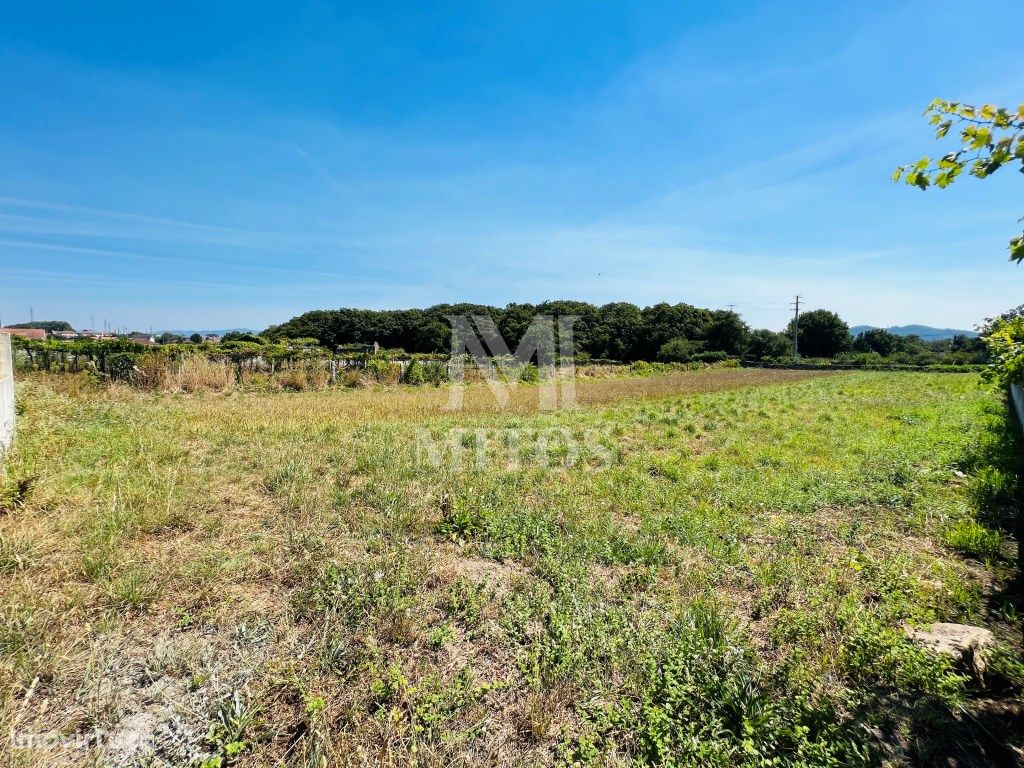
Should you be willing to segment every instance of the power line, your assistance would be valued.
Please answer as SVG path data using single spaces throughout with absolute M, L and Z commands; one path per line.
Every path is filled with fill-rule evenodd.
M 800 303 L 801 296 L 799 294 L 795 296 L 795 300 L 793 304 L 794 310 L 794 315 L 792 339 L 794 360 L 799 361 L 798 338 L 798 330 Z

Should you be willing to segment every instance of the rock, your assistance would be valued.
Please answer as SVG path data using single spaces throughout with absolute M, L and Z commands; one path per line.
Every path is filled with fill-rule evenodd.
M 995 645 L 995 638 L 992 632 L 984 628 L 954 623 L 936 623 L 928 629 L 916 629 L 908 628 L 907 633 L 911 639 L 935 651 L 949 656 L 969 670 L 979 684 L 984 685 L 984 677 L 986 669 L 985 651 Z

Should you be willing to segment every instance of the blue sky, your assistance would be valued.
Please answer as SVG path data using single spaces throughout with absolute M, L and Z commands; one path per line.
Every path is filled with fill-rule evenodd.
M 783 327 L 792 295 L 801 292 L 809 308 L 835 308 L 851 323 L 964 326 L 1024 301 L 1024 271 L 1006 262 L 1006 244 L 1024 210 L 1024 179 L 1009 169 L 984 182 L 966 178 L 951 189 L 922 193 L 888 180 L 894 166 L 940 149 L 920 113 L 932 97 L 1014 104 L 1024 101 L 1019 35 L 1024 15 L 1020 2 L 994 2 L 965 9 L 962 3 L 579 2 L 300 3 L 6 3 L 0 16 L 0 320 L 67 319 L 80 328 L 103 319 L 131 328 L 263 327 L 312 308 L 421 306 L 463 300 L 500 304 L 556 298 L 734 305 L 754 327 Z

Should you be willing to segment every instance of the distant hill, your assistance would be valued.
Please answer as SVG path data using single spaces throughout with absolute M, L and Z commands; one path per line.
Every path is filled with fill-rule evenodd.
M 916 335 L 927 341 L 949 339 L 959 335 L 973 338 L 979 335 L 976 331 L 948 328 L 938 328 L 929 326 L 912 324 L 904 326 L 891 326 L 885 329 L 891 333 L 900 336 Z M 850 327 L 850 333 L 855 336 L 862 332 L 876 328 L 876 326 L 864 325 Z

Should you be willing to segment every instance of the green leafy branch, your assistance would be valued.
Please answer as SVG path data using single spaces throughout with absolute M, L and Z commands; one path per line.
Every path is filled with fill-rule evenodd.
M 935 160 L 927 155 L 914 163 L 901 166 L 891 175 L 895 182 L 901 181 L 924 190 L 933 185 L 944 189 L 966 170 L 977 178 L 986 178 L 1008 163 L 1020 163 L 1020 172 L 1024 173 L 1024 104 L 1019 105 L 1015 111 L 989 104 L 978 106 L 936 99 L 929 104 L 924 113 L 936 130 L 936 139 L 944 139 L 956 125 L 962 147 Z M 1024 234 L 1011 239 L 1009 245 L 1010 259 L 1017 262 L 1024 260 Z

